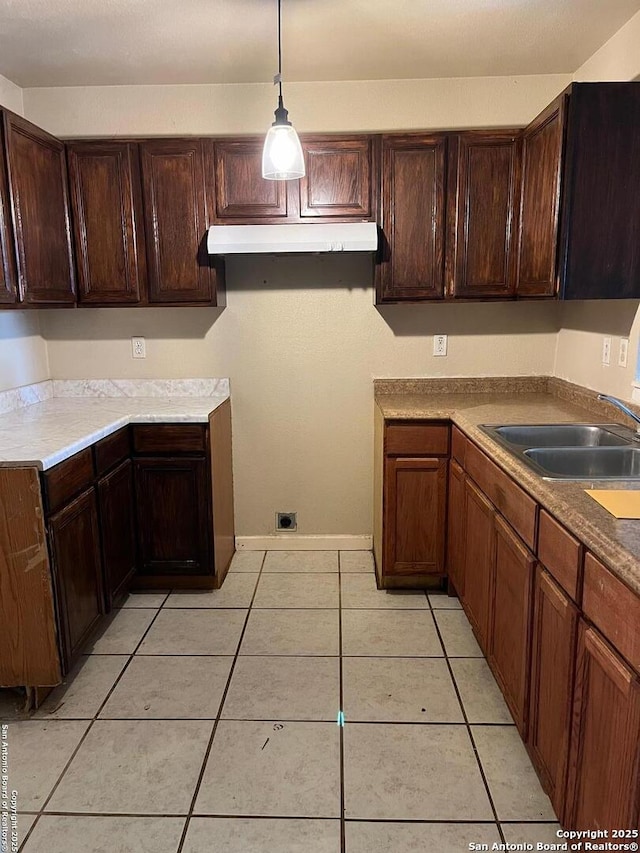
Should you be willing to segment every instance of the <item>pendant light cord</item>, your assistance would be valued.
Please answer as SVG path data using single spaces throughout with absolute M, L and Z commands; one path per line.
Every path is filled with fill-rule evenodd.
M 279 89 L 279 96 L 282 100 L 282 53 L 281 30 L 281 0 L 278 0 L 278 67 Z

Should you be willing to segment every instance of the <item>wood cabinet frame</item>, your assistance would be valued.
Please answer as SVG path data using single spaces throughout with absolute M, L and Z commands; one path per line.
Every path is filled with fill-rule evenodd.
M 76 252 L 79 303 L 85 305 L 138 304 L 147 300 L 146 249 L 144 235 L 142 188 L 137 143 L 114 141 L 68 143 L 67 149 Z M 92 198 L 92 193 L 96 192 L 96 176 L 102 177 L 102 185 L 98 184 L 98 192 L 107 181 L 116 206 L 105 207 L 105 199 Z M 104 243 L 102 231 L 106 222 L 118 236 L 113 243 Z M 118 254 L 121 262 L 121 272 L 115 269 Z M 91 211 L 94 204 L 97 210 Z
M 7 111 L 2 111 L 4 153 L 7 165 L 8 193 L 11 208 L 19 300 L 23 306 L 71 306 L 76 304 L 76 294 L 65 149 L 62 142 L 21 117 Z M 32 152 L 40 151 L 52 160 L 52 171 L 42 168 L 39 175 L 30 175 L 18 155 L 18 140 L 24 140 L 32 146 Z M 38 215 L 47 220 L 47 231 L 43 235 L 33 220 L 36 202 L 48 206 L 43 210 L 37 210 Z M 45 189 L 41 184 L 45 178 L 51 182 Z

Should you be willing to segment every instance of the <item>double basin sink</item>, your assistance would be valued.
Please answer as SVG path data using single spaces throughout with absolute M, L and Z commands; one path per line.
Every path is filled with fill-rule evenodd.
M 545 479 L 556 480 L 640 480 L 640 437 L 630 429 L 616 424 L 556 424 L 552 425 L 481 425 L 484 432 L 504 446 Z

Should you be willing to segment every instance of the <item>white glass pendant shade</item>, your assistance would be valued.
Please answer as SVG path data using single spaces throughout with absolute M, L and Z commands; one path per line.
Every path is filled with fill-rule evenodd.
M 263 148 L 262 167 L 262 177 L 269 180 L 289 180 L 304 177 L 305 171 L 303 152 L 299 138 L 292 124 L 282 124 L 274 123 L 268 130 Z

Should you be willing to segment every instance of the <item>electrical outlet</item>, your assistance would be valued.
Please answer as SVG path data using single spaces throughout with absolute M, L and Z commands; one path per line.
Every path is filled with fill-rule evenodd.
M 610 365 L 611 349 L 611 338 L 612 337 L 608 336 L 603 337 L 602 352 L 602 365 Z
M 628 360 L 628 352 L 629 340 L 626 338 L 621 338 L 620 341 L 619 346 L 618 365 L 621 367 L 626 367 Z
M 439 357 L 443 357 L 447 355 L 448 335 L 434 335 L 433 340 L 433 356 Z
M 135 359 L 142 359 L 146 358 L 146 342 L 144 337 L 131 337 L 132 353 L 132 357 Z

